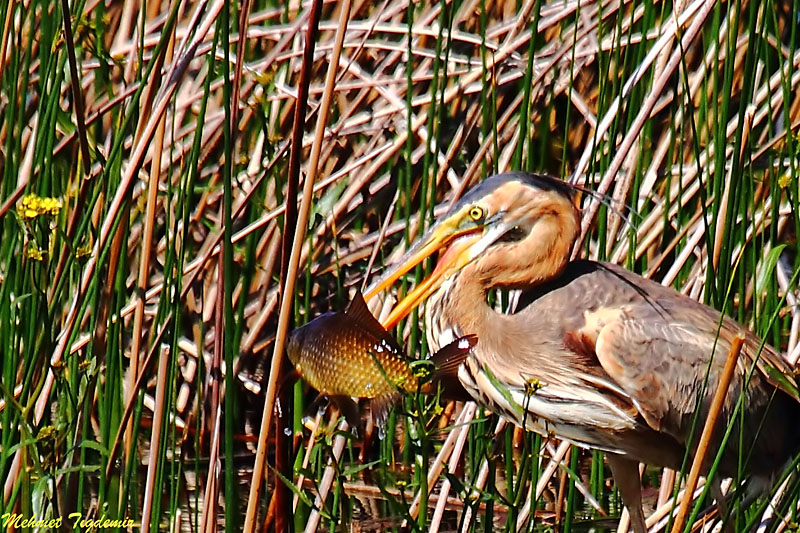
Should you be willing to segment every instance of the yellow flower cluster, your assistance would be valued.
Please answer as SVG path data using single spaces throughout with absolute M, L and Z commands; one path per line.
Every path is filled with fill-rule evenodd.
M 35 247 L 31 246 L 27 248 L 25 253 L 26 257 L 31 259 L 35 261 L 44 261 L 44 255 L 43 251 Z
M 56 427 L 52 425 L 48 425 L 41 428 L 36 439 L 40 440 L 44 440 L 54 438 L 56 435 L 57 431 Z
M 30 194 L 23 197 L 20 203 L 17 207 L 17 212 L 21 219 L 26 220 L 30 220 L 42 215 L 56 216 L 62 207 L 62 203 L 60 199 L 49 197 L 40 197 L 35 194 Z

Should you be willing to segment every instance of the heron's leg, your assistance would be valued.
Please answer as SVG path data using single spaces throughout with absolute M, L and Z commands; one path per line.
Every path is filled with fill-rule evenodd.
M 719 513 L 719 519 L 721 523 L 728 517 L 728 507 L 726 498 L 722 490 L 721 483 L 722 479 L 721 476 L 714 476 L 710 481 L 710 491 L 715 501 L 718 513 Z M 725 531 L 733 531 L 731 522 L 726 525 Z
M 647 529 L 642 508 L 641 491 L 641 482 L 639 473 L 638 462 L 626 458 L 618 454 L 607 453 L 606 458 L 611 469 L 615 483 L 619 491 L 623 501 L 629 512 L 631 519 L 631 524 L 635 533 L 646 533 Z
M 715 476 L 709 481 L 710 485 L 710 491 L 715 501 L 720 512 L 721 519 L 727 513 L 727 503 L 721 485 L 721 480 L 720 476 Z

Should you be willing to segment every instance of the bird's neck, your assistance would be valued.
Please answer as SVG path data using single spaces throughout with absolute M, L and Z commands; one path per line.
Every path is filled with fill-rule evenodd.
M 504 326 L 506 319 L 487 304 L 487 293 L 493 289 L 528 289 L 560 276 L 568 264 L 571 250 L 577 236 L 579 225 L 577 210 L 562 217 L 555 217 L 538 223 L 525 240 L 500 248 L 489 254 L 464 266 L 458 274 L 446 280 L 434 296 L 429 299 L 426 314 L 429 335 L 449 342 L 453 335 L 474 334 L 478 336 L 496 337 L 498 333 L 495 329 Z M 443 333 L 451 331 L 452 335 Z
M 462 275 L 453 280 L 451 292 L 448 296 L 448 301 L 453 302 L 448 310 L 449 317 L 463 334 L 479 334 L 483 332 L 484 326 L 493 311 L 487 304 L 487 288 L 464 275 Z
M 495 264 L 487 267 L 487 263 L 473 263 L 465 267 L 459 275 L 447 281 L 435 297 L 442 322 L 441 328 L 449 327 L 462 334 L 489 335 L 498 333 L 492 329 L 503 325 L 503 320 L 497 318 L 504 316 L 488 305 L 487 300 L 488 292 L 494 289 L 528 289 L 556 278 L 562 274 L 567 265 L 572 243 L 565 240 L 559 240 L 546 247 L 533 249 L 527 255 L 525 263 L 514 266 Z

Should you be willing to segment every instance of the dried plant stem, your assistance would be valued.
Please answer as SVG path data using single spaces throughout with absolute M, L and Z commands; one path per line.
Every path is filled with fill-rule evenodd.
M 319 511 L 323 506 L 328 493 L 333 483 L 334 477 L 336 473 L 336 469 L 333 465 L 334 462 L 338 462 L 342 455 L 346 441 L 346 437 L 339 433 L 334 439 L 332 449 L 333 455 L 325 469 L 319 484 L 319 492 L 315 500 L 314 508 L 311 512 L 306 524 L 305 533 L 312 533 L 318 530 L 320 515 Z M 342 420 L 338 427 L 338 431 L 343 432 L 348 432 L 349 426 L 346 421 Z
M 680 533 L 683 529 L 695 489 L 703 467 L 705 458 L 718 418 L 723 406 L 738 360 L 745 339 L 744 334 L 739 333 L 733 340 L 728 356 L 718 382 L 717 386 L 694 457 L 686 484 L 685 494 L 673 524 L 672 533 Z
M 311 205 L 311 200 L 323 135 L 327 121 L 336 73 L 349 11 L 350 1 L 346 0 L 341 7 L 340 26 L 337 30 L 336 45 L 329 66 L 325 92 L 323 96 L 317 127 L 317 134 L 312 150 L 312 155 L 309 162 L 309 172 L 304 183 L 304 188 L 292 245 L 281 303 L 277 333 L 271 366 L 270 379 L 268 384 L 257 453 L 245 521 L 244 531 L 249 532 L 254 530 L 259 494 L 262 483 L 267 441 L 277 387 L 276 381 L 279 376 L 292 305 L 292 298 L 288 296 L 293 293 L 297 267 L 299 262 Z M 317 10 L 317 15 L 311 14 L 309 25 L 317 25 L 319 20 L 318 10 L 322 9 L 319 1 L 313 3 L 311 8 Z M 302 132 L 302 125 L 296 123 L 295 128 Z M 313 46 L 313 42 L 309 42 L 306 46 Z M 294 198 L 290 196 L 288 200 L 293 202 Z
M 460 427 L 459 432 L 452 431 L 451 435 L 457 436 L 454 443 L 450 460 L 447 465 L 449 474 L 455 474 L 457 470 L 465 443 L 468 436 L 469 425 L 473 418 L 477 407 L 474 402 L 468 402 L 464 407 L 456 422 L 456 427 Z M 430 533 L 437 533 L 439 529 L 451 487 L 450 479 L 445 479 L 442 483 L 430 525 Z M 439 478 L 440 472 L 437 471 L 434 480 Z M 435 484 L 429 480 L 428 484 L 432 487 Z M 440 455 L 437 458 L 437 462 L 442 455 L 440 451 Z M 431 472 L 436 471 L 432 467 Z M 440 463 L 443 464 L 444 457 Z M 415 502 L 419 501 L 415 498 Z
M 86 123 L 84 107 L 84 99 L 80 84 L 81 75 L 78 70 L 72 28 L 72 18 L 70 14 L 69 4 L 68 0 L 61 0 L 62 13 L 62 19 L 64 27 L 64 37 L 66 44 L 71 76 L 71 86 L 80 147 L 84 174 L 89 174 L 91 161 L 86 130 Z
M 152 519 L 151 514 L 156 489 L 155 478 L 158 467 L 160 453 L 159 446 L 165 418 L 166 404 L 165 394 L 166 390 L 166 379 L 170 355 L 169 346 L 162 346 L 159 355 L 158 374 L 161 378 L 158 382 L 156 392 L 156 400 L 153 419 L 153 429 L 151 435 L 150 449 L 141 522 L 141 533 L 148 533 Z M 209 472 L 214 471 L 210 467 Z

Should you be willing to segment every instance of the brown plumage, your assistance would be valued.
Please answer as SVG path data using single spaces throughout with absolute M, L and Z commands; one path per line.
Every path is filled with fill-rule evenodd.
M 611 264 L 568 260 L 580 226 L 572 189 L 562 181 L 524 173 L 510 173 L 490 178 L 471 190 L 418 241 L 401 260 L 367 291 L 367 298 L 385 288 L 426 257 L 442 249 L 435 271 L 398 304 L 389 320 L 389 326 L 427 299 L 425 318 L 431 347 L 440 346 L 463 334 L 475 334 L 480 339 L 458 374 L 467 391 L 479 402 L 517 424 L 543 434 L 555 434 L 583 446 L 604 450 L 637 533 L 645 531 L 636 463 L 641 462 L 678 469 L 683 461 L 694 416 L 705 418 L 734 336 L 743 331 L 746 339 L 712 441 L 718 448 L 728 423 L 735 424 L 718 473 L 725 477 L 736 475 L 740 457 L 748 460 L 744 471 L 763 486 L 778 475 L 800 446 L 800 406 L 794 374 L 778 353 L 734 321 L 677 292 Z M 498 288 L 522 289 L 521 303 L 514 314 L 501 314 L 486 304 L 486 292 Z M 740 394 L 744 394 L 743 425 L 733 415 Z M 706 469 L 715 458 L 709 454 Z

